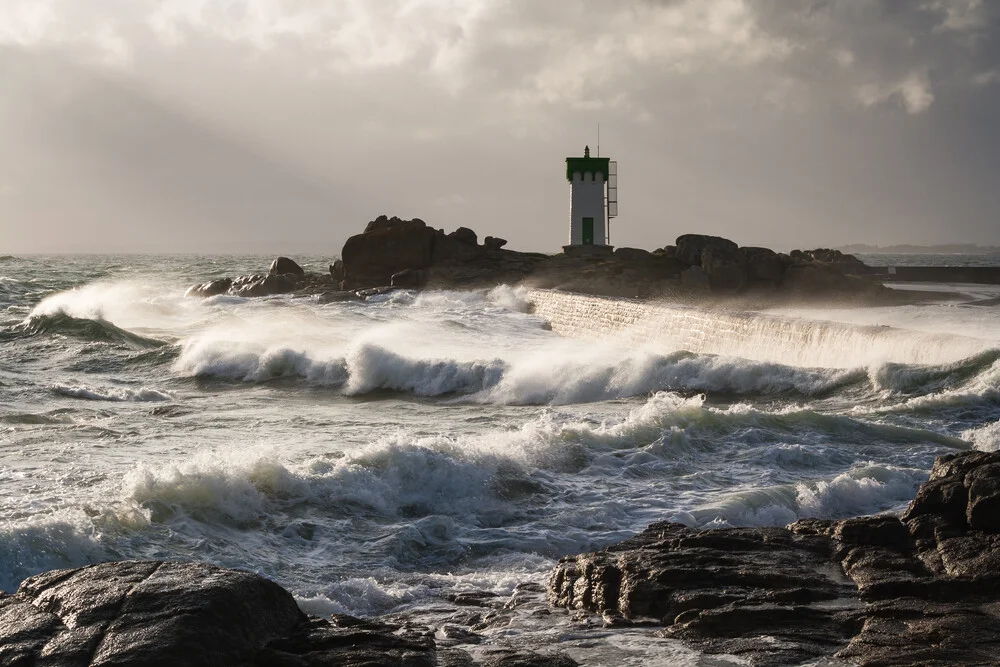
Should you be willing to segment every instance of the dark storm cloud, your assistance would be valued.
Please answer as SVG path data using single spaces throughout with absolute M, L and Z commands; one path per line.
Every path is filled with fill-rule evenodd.
M 15 0 L 0 9 L 0 149 L 0 240 L 12 250 L 321 250 L 334 254 L 345 236 L 379 213 L 419 216 L 443 227 L 466 225 L 509 238 L 513 247 L 552 250 L 564 242 L 567 198 L 561 160 L 593 142 L 600 121 L 603 151 L 620 160 L 622 214 L 612 233 L 615 244 L 662 245 L 684 231 L 718 232 L 744 242 L 786 246 L 869 242 L 1000 241 L 996 216 L 1000 137 L 993 120 L 1000 111 L 1000 14 L 997 4 L 970 0 L 911 2 L 863 0 L 794 3 L 775 0 L 632 2 L 445 1 L 121 0 Z

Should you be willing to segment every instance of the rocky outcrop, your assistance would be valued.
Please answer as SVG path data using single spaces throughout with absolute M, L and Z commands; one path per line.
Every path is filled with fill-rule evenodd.
M 762 247 L 742 247 L 741 251 L 746 259 L 747 280 L 749 284 L 764 284 L 776 287 L 781 284 L 786 268 L 791 262 L 787 256 L 783 257 L 770 249 Z
M 735 242 L 718 236 L 683 234 L 673 244 L 654 251 L 625 247 L 572 246 L 556 256 L 505 250 L 506 240 L 487 235 L 480 246 L 476 232 L 464 226 L 449 233 L 431 227 L 418 218 L 407 220 L 383 215 L 368 223 L 363 233 L 351 236 L 343 246 L 341 257 L 329 266 L 329 274 L 309 274 L 290 258 L 280 257 L 273 261 L 267 275 L 256 274 L 195 285 L 187 291 L 190 296 L 207 297 L 225 294 L 240 296 L 268 296 L 280 294 L 318 294 L 324 302 L 344 300 L 329 293 L 335 291 L 356 293 L 377 287 L 466 289 L 485 288 L 504 283 L 558 289 L 602 295 L 648 298 L 667 295 L 678 297 L 715 293 L 725 298 L 746 293 L 784 294 L 811 299 L 862 299 L 894 303 L 900 296 L 865 274 L 866 268 L 851 256 L 830 250 L 796 251 L 787 256 L 762 247 L 739 247 Z
M 0 665 L 47 665 L 51 667 L 84 667 L 92 665 L 163 667 L 234 665 L 338 664 L 343 665 L 391 664 L 434 665 L 434 645 L 425 638 L 397 636 L 394 629 L 308 619 L 299 609 L 291 595 L 277 584 L 256 575 L 202 564 L 147 561 L 125 561 L 69 570 L 52 571 L 26 580 L 16 594 L 0 598 Z M 372 657 L 381 657 L 383 662 L 372 663 Z
M 289 258 L 279 257 L 271 263 L 268 274 L 249 274 L 233 278 L 223 278 L 192 286 L 187 291 L 185 296 L 203 298 L 224 295 L 243 297 L 264 297 L 291 293 L 308 294 L 321 294 L 339 288 L 336 279 L 337 264 L 331 265 L 329 274 L 319 274 L 306 272 L 295 262 Z
M 813 261 L 825 263 L 840 264 L 859 264 L 863 265 L 863 262 L 853 255 L 844 253 L 838 250 L 822 248 L 811 250 L 794 250 L 789 254 L 792 260 L 798 262 L 809 262 Z
M 227 293 L 233 284 L 233 278 L 223 278 L 192 286 L 187 291 L 185 296 L 191 296 L 205 298 Z
M 930 477 L 902 517 L 884 515 L 836 521 L 802 520 L 784 528 L 732 528 L 701 531 L 670 523 L 654 524 L 638 536 L 599 552 L 563 559 L 552 574 L 548 591 L 552 604 L 603 614 L 607 624 L 646 623 L 662 626 L 662 635 L 682 639 L 708 652 L 740 655 L 756 665 L 786 665 L 831 655 L 862 665 L 994 665 L 1000 652 L 1000 522 L 996 519 L 1000 493 L 1000 453 L 967 452 L 938 458 Z
M 676 258 L 686 265 L 693 266 L 702 266 L 702 253 L 707 249 L 714 248 L 734 251 L 738 250 L 738 246 L 735 242 L 721 237 L 696 234 L 683 234 L 676 239 L 675 252 Z
M 124 561 L 45 573 L 26 580 L 14 595 L 0 595 L 0 664 L 13 666 L 80 667 L 202 667 L 231 666 L 277 667 L 333 666 L 342 667 L 433 667 L 440 665 L 530 667 L 548 665 L 571 667 L 577 663 L 564 656 L 503 648 L 480 650 L 481 661 L 456 646 L 476 643 L 479 635 L 446 626 L 440 629 L 410 624 L 401 625 L 335 614 L 326 620 L 302 614 L 291 595 L 277 584 L 254 574 L 204 564 L 150 561 Z
M 304 276 L 305 272 L 296 262 L 286 257 L 277 257 L 270 265 L 268 275 L 285 275 Z
M 350 237 L 343 247 L 341 254 L 344 270 L 345 287 L 354 288 L 388 285 L 393 274 L 406 269 L 421 270 L 430 267 L 435 243 L 436 231 L 419 219 L 405 220 L 381 216 L 368 224 L 364 233 Z

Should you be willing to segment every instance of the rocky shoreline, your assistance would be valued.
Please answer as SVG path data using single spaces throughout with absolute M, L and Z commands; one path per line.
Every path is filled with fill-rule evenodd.
M 678 639 L 709 654 L 737 655 L 754 665 L 790 665 L 831 655 L 864 666 L 943 665 L 997 665 L 1000 657 L 1000 454 L 971 451 L 941 457 L 905 513 L 833 521 L 801 520 L 784 528 L 737 528 L 697 530 L 670 523 L 654 524 L 638 535 L 601 551 L 563 558 L 551 574 L 547 594 L 550 605 L 572 611 L 583 628 L 598 614 L 605 628 L 647 627 L 660 636 Z M 0 596 L 0 664 L 59 667 L 120 666 L 254 665 L 260 667 L 489 665 L 499 667 L 568 666 L 578 664 L 554 646 L 535 652 L 497 646 L 476 648 L 482 627 L 510 621 L 503 613 L 541 591 L 527 583 L 508 600 L 492 600 L 488 593 L 452 601 L 481 611 L 454 615 L 437 627 L 397 619 L 367 620 L 340 615 L 322 619 L 303 614 L 288 591 L 261 576 L 200 563 L 145 561 L 123 561 L 44 573 L 27 579 L 14 594 Z
M 1000 453 L 967 452 L 938 458 L 927 481 L 902 517 L 880 515 L 836 521 L 800 520 L 784 528 L 737 528 L 700 531 L 669 523 L 654 524 L 635 537 L 599 552 L 564 558 L 553 572 L 548 595 L 553 605 L 601 613 L 609 623 L 641 622 L 661 627 L 660 634 L 684 640 L 709 653 L 736 654 L 756 665 L 786 665 L 831 655 L 862 665 L 997 665 L 1000 656 Z
M 618 297 L 696 299 L 701 303 L 771 304 L 800 300 L 874 305 L 895 304 L 920 299 L 917 295 L 887 288 L 877 279 L 865 275 L 867 267 L 853 256 L 826 249 L 780 253 L 761 247 L 741 247 L 726 238 L 696 234 L 682 234 L 673 244 L 650 251 L 634 248 L 575 247 L 554 255 L 506 250 L 507 240 L 488 236 L 480 243 L 476 232 L 463 226 L 448 234 L 418 219 L 406 220 L 382 216 L 368 223 L 363 233 L 350 237 L 327 274 L 307 273 L 291 259 L 279 257 L 265 273 L 225 278 L 190 287 L 188 296 L 209 297 L 223 294 L 246 297 L 292 294 L 316 297 L 323 302 L 361 299 L 393 289 L 479 289 L 504 284 Z

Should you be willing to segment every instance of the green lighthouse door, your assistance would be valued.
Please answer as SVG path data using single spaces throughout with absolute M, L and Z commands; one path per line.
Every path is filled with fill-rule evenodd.
M 582 245 L 594 245 L 594 217 L 584 217 L 582 220 Z

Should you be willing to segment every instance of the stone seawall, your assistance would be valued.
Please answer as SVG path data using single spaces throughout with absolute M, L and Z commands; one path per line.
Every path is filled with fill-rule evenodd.
M 879 266 L 869 266 L 857 267 L 845 266 L 844 270 L 849 273 L 881 278 L 886 281 L 983 284 L 1000 284 L 1000 266 L 951 267 L 947 266 L 897 266 L 893 267 Z
M 624 345 L 649 345 L 666 354 L 678 351 L 736 356 L 757 361 L 776 362 L 789 365 L 835 368 L 850 368 L 886 362 L 935 364 L 952 362 L 977 354 L 991 347 L 988 342 L 963 336 L 935 334 L 877 326 L 857 326 L 837 322 L 780 317 L 754 312 L 703 309 L 691 306 L 587 295 L 547 290 L 529 290 L 528 296 L 535 313 L 548 321 L 555 332 L 563 336 L 593 340 L 613 340 Z

